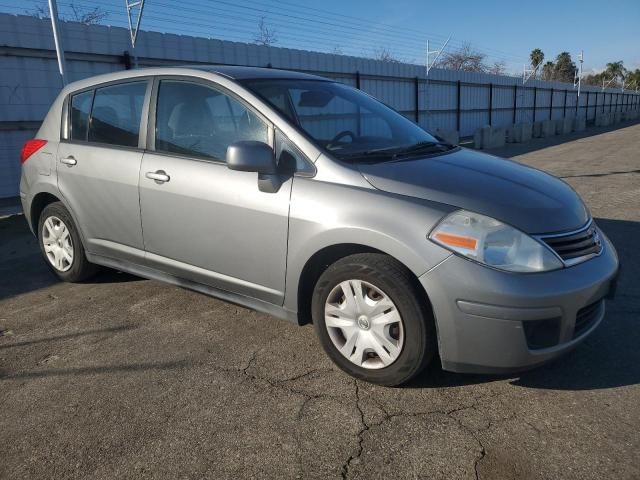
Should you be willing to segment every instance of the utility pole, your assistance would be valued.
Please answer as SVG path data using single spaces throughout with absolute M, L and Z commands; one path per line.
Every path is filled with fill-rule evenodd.
M 581 83 L 583 68 L 583 50 L 580 51 L 579 60 L 580 64 L 579 66 L 579 70 L 577 82 L 577 88 L 578 86 L 577 95 L 579 98 L 580 94 L 581 88 Z
M 445 42 L 442 47 L 438 50 L 431 51 L 429 41 L 427 38 L 426 49 L 426 69 L 425 88 L 426 92 L 425 107 L 427 127 L 428 129 L 429 115 L 429 75 L 431 68 L 435 65 L 441 54 L 444 50 L 448 44 L 451 38 L 451 34 Z M 430 59 L 430 55 L 435 53 L 436 55 L 432 62 Z
M 59 30 L 58 19 L 58 14 L 56 0 L 48 0 L 51 21 L 58 62 L 59 71 L 61 75 L 63 86 L 66 86 L 67 82 L 66 73 L 66 68 L 63 45 Z

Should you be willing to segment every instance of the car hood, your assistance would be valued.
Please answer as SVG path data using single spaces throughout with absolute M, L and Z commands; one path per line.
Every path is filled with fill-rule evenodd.
M 466 149 L 460 149 L 454 152 L 438 156 L 372 164 L 358 164 L 359 171 L 373 187 L 384 191 L 439 202 L 489 216 L 509 224 L 529 234 L 566 231 L 579 228 L 587 222 L 589 215 L 582 201 L 574 190 L 563 181 L 539 170 L 508 160 Z

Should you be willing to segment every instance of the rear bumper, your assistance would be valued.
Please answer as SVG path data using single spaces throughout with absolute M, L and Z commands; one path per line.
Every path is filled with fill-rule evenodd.
M 419 278 L 432 303 L 438 333 L 439 351 L 443 368 L 450 371 L 472 373 L 506 373 L 532 368 L 554 359 L 571 350 L 590 335 L 603 320 L 605 313 L 605 298 L 614 288 L 619 265 L 615 249 L 603 234 L 603 250 L 600 255 L 581 264 L 552 272 L 529 274 L 508 273 L 489 268 L 454 255 Z

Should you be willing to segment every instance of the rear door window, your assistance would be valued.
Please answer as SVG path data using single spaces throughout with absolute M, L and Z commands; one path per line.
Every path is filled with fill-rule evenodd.
M 92 102 L 93 98 L 93 90 L 73 95 L 71 98 L 71 125 L 70 138 L 73 140 L 77 140 L 86 141 Z
M 128 147 L 138 147 L 140 124 L 146 90 L 147 82 L 143 81 L 105 87 L 96 89 L 92 110 L 87 141 Z

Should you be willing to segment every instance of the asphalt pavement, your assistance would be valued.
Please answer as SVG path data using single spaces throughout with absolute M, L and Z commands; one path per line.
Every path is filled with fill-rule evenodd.
M 616 300 L 607 304 L 607 317 L 599 329 L 575 351 L 550 365 L 523 374 L 506 377 L 450 374 L 434 366 L 405 388 L 384 388 L 353 380 L 334 367 L 322 351 L 311 326 L 301 327 L 176 287 L 108 270 L 85 284 L 60 284 L 47 270 L 22 216 L 0 217 L 0 478 L 93 478 L 419 478 L 556 479 L 640 478 L 640 249 L 640 124 L 607 130 L 593 130 L 567 139 L 541 140 L 496 151 L 564 178 L 582 195 L 597 222 L 616 244 L 623 266 Z

